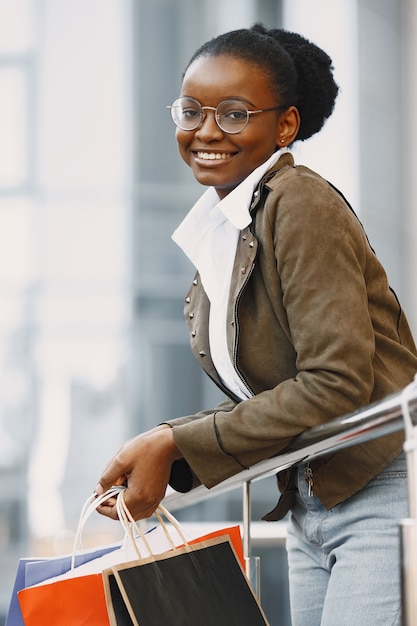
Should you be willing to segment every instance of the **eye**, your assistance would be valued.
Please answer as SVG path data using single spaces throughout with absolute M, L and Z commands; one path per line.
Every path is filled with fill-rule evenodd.
M 201 113 L 198 109 L 192 108 L 185 108 L 187 109 L 182 109 L 181 113 L 181 117 L 184 119 L 192 121 L 197 119 L 201 117 Z
M 243 110 L 239 109 L 233 109 L 229 111 L 222 114 L 223 117 L 231 121 L 235 121 L 239 122 L 243 120 L 246 120 L 247 114 L 247 112 Z

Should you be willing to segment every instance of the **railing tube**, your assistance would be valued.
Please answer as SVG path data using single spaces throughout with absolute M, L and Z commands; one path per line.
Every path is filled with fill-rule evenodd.
M 260 600 L 261 587 L 260 576 L 260 557 L 256 556 L 252 556 L 251 535 L 251 520 L 252 516 L 251 503 L 251 481 L 245 481 L 243 484 L 243 496 L 242 500 L 243 510 L 243 547 L 245 562 L 245 568 L 247 577 L 259 602 Z
M 417 586 L 417 520 L 413 519 L 402 519 L 400 523 L 401 555 L 402 604 L 402 622 L 403 626 L 417 626 L 417 596 L 416 592 Z
M 243 484 L 243 496 L 242 500 L 243 512 L 243 545 L 244 557 L 248 559 L 251 555 L 251 539 L 250 535 L 251 515 L 251 482 L 246 480 Z
M 417 536 L 417 428 L 414 424 L 417 414 L 417 374 L 414 382 L 405 389 L 369 406 L 306 431 L 294 440 L 290 451 L 261 462 L 247 470 L 226 480 L 210 490 L 201 486 L 190 492 L 183 494 L 170 493 L 163 503 L 171 510 L 185 507 L 229 491 L 239 486 L 243 486 L 243 539 L 246 570 L 250 577 L 255 592 L 259 578 L 259 557 L 252 557 L 250 541 L 251 508 L 250 501 L 250 490 L 251 482 L 266 478 L 298 463 L 312 460 L 351 446 L 406 429 L 407 438 L 404 448 L 407 453 L 409 489 L 409 519 L 400 521 L 402 567 L 403 621 L 404 626 L 417 626 Z M 250 565 L 256 561 L 256 568 Z M 255 579 L 252 571 L 256 572 Z
M 400 402 L 405 431 L 405 438 L 404 447 L 407 457 L 409 519 L 400 520 L 401 560 L 402 608 L 402 620 L 403 626 L 417 626 L 417 596 L 416 592 L 417 586 L 417 428 L 412 421 L 409 402 L 412 395 L 417 390 L 417 374 L 414 381 L 403 390 L 400 397 Z

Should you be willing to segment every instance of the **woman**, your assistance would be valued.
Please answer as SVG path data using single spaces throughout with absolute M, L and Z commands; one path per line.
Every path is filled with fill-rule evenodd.
M 172 420 L 127 442 L 110 462 L 99 481 L 98 494 L 115 484 L 126 484 L 126 501 L 136 519 L 151 515 L 163 497 L 168 483 L 183 492 L 202 482 L 209 487 L 254 464 L 290 448 L 292 439 L 304 430 L 364 406 L 408 385 L 417 370 L 416 349 L 404 314 L 369 243 L 361 225 L 342 195 L 315 172 L 295 164 L 287 147 L 318 132 L 332 112 L 337 94 L 330 57 L 298 34 L 260 26 L 227 33 L 208 42 L 194 54 L 184 74 L 180 96 L 170 107 L 180 154 L 200 183 L 209 187 L 172 236 L 198 270 L 186 299 L 185 312 L 193 352 L 205 371 L 224 392 L 228 399 L 215 409 Z M 278 479 L 286 497 L 265 519 L 279 519 L 290 509 L 287 546 L 289 560 L 292 621 L 294 625 L 401 624 L 398 519 L 407 516 L 406 470 L 401 434 L 392 434 L 283 473 Z M 101 513 L 116 518 L 114 501 L 100 507 Z

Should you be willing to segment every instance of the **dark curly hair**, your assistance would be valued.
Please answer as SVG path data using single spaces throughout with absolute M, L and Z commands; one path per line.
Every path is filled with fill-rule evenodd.
M 261 68 L 269 77 L 279 103 L 287 107 L 296 106 L 300 114 L 301 123 L 296 140 L 306 140 L 319 131 L 333 110 L 339 86 L 334 82 L 332 60 L 323 50 L 299 34 L 280 29 L 269 29 L 258 23 L 248 29 L 240 29 L 222 34 L 210 40 L 199 48 L 191 58 L 187 68 L 198 58 L 208 56 L 230 55 L 247 61 Z

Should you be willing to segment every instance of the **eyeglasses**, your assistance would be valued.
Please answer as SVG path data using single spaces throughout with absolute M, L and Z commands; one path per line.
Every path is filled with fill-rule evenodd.
M 205 110 L 210 110 L 214 111 L 215 120 L 219 128 L 224 132 L 228 134 L 236 134 L 244 130 L 248 124 L 251 115 L 268 111 L 283 109 L 287 107 L 279 106 L 257 110 L 249 110 L 244 103 L 238 100 L 225 100 L 219 103 L 218 107 L 203 106 L 196 100 L 190 97 L 182 97 L 175 100 L 169 107 L 172 119 L 178 128 L 187 131 L 191 131 L 195 130 L 201 126 L 206 116 Z

